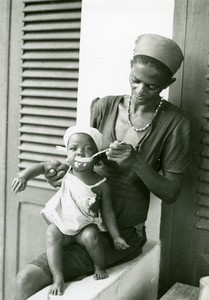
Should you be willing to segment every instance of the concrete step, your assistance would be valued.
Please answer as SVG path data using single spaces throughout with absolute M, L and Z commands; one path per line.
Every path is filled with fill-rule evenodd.
M 79 281 L 67 283 L 66 282 L 64 294 L 61 296 L 51 296 L 47 299 L 47 293 L 49 289 L 49 286 L 27 299 L 30 300 L 72 300 L 105 300 L 109 299 L 120 300 L 156 300 L 157 297 L 159 269 L 160 251 L 160 246 L 159 242 L 148 240 L 143 249 L 143 253 L 138 257 L 131 261 L 107 270 L 108 272 L 108 278 L 103 280 L 95 281 L 91 275 Z

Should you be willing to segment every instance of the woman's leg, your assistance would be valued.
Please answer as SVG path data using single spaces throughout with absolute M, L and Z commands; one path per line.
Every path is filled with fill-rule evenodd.
M 97 226 L 92 224 L 87 226 L 76 236 L 76 240 L 82 245 L 85 246 L 85 247 L 91 258 L 93 262 L 94 266 L 94 277 L 96 280 L 99 279 L 103 279 L 107 277 L 107 274 L 105 268 L 105 261 L 104 254 L 99 235 L 99 230 Z
M 68 243 L 66 243 L 66 240 L 64 235 L 60 231 L 54 224 L 50 224 L 47 230 L 46 240 L 47 252 L 47 256 L 48 262 L 51 272 L 53 276 L 53 283 L 51 287 L 50 286 L 49 294 L 56 295 L 62 295 L 63 291 L 64 282 L 63 265 L 63 246 Z M 69 238 L 70 240 L 70 235 Z
M 32 264 L 27 264 L 24 269 L 20 271 L 17 275 L 16 284 L 16 291 L 15 296 L 16 294 L 16 300 L 24 300 L 28 298 L 43 288 L 52 283 L 52 277 L 48 275 L 44 272 L 44 270 L 37 266 Z

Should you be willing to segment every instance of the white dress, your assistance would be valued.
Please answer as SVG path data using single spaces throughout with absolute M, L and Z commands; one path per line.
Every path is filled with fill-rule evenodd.
M 97 217 L 91 210 L 91 205 L 96 202 L 96 194 L 92 192 L 91 188 L 99 185 L 105 181 L 105 178 L 100 181 L 94 185 L 90 186 L 86 185 L 83 181 L 68 172 L 63 178 L 61 187 L 57 193 L 48 201 L 44 209 L 42 209 L 41 214 L 47 223 L 54 223 L 64 235 L 75 235 L 83 228 L 87 225 L 92 224 L 96 224 L 100 230 L 104 231 L 106 230 L 104 224 L 102 224 L 102 220 L 100 210 Z

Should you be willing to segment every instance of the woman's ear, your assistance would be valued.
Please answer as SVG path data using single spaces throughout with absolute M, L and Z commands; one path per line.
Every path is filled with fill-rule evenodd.
M 172 79 L 171 77 L 165 86 L 164 89 L 165 89 L 175 82 L 176 80 L 176 78 L 172 77 Z

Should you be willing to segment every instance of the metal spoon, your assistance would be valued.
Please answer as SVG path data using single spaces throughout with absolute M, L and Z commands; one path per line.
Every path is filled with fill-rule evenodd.
M 106 151 L 110 149 L 108 147 L 107 149 L 100 151 L 94 154 L 93 156 L 89 157 L 78 157 L 80 156 L 76 157 L 76 161 L 79 162 L 85 162 L 83 163 L 87 162 L 91 162 L 94 158 L 95 157 L 102 153 L 106 152 Z

